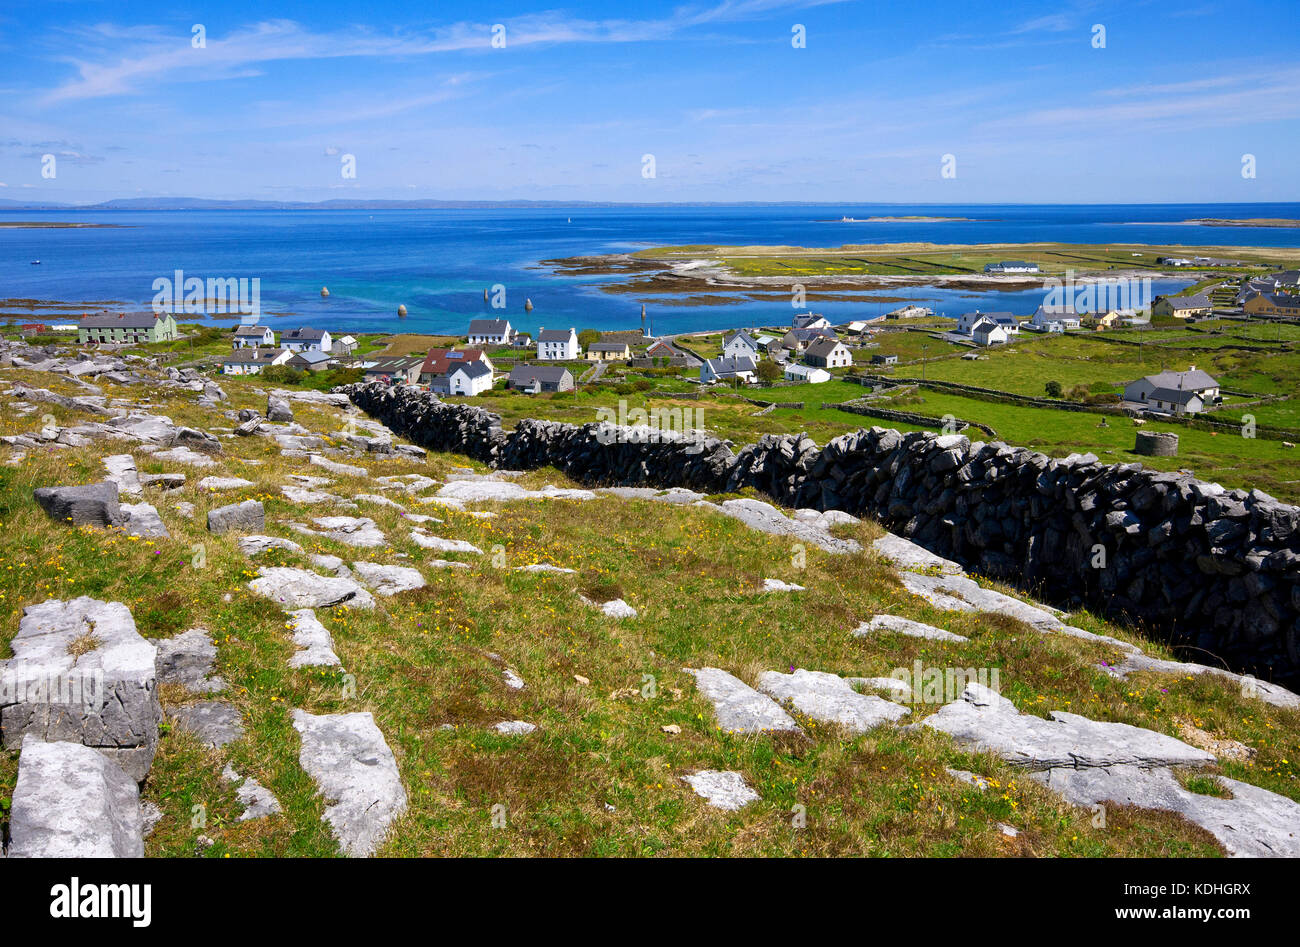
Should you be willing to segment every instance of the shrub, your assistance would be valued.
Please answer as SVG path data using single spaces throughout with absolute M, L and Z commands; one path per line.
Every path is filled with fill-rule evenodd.
M 262 378 L 269 383 L 296 385 L 300 384 L 304 374 L 301 370 L 284 365 L 273 365 L 265 368 L 261 373 Z
M 1062 386 L 1060 382 L 1053 380 L 1046 383 L 1045 389 L 1047 396 L 1054 398 L 1061 398 L 1063 391 Z

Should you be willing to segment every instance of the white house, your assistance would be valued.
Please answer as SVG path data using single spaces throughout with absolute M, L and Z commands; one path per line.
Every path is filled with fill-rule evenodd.
M 446 376 L 449 394 L 455 395 L 474 396 L 491 389 L 493 385 L 493 370 L 482 360 L 455 364 L 448 372 Z
M 1031 318 L 1028 325 L 1040 331 L 1060 332 L 1081 327 L 1081 320 L 1079 314 L 1072 310 L 1053 308 L 1046 308 L 1040 305 Z
M 273 347 L 275 342 L 273 330 L 268 326 L 252 324 L 238 326 L 234 333 L 233 342 L 234 347 Z
M 1205 406 L 1219 399 L 1219 383 L 1211 376 L 1193 365 L 1185 372 L 1166 371 L 1143 377 L 1127 384 L 1124 390 L 1124 402 L 1158 411 L 1174 414 L 1200 413 Z
M 985 318 L 976 323 L 971 332 L 972 338 L 978 345 L 985 346 L 997 344 L 1005 344 L 1009 337 L 1005 329 L 992 320 Z
M 761 358 L 760 347 L 755 339 L 743 330 L 738 330 L 724 340 L 722 357 L 730 359 L 748 358 L 756 362 Z
M 236 347 L 222 362 L 222 374 L 227 375 L 259 375 L 267 366 L 284 364 L 295 354 L 287 349 L 252 347 Z
M 977 310 L 973 312 L 964 313 L 958 317 L 956 332 L 966 335 L 971 335 L 976 324 L 983 320 L 988 320 L 1002 327 L 1010 335 L 1019 333 L 1019 325 L 1013 314 L 1009 312 L 982 312 Z
M 547 330 L 539 328 L 537 345 L 539 360 L 577 360 L 581 354 L 576 331 L 572 326 L 567 330 Z
M 820 314 L 808 312 L 794 315 L 792 319 L 792 328 L 830 328 L 832 323 Z
M 824 369 L 812 366 L 790 363 L 785 366 L 784 373 L 785 380 L 814 384 L 828 382 L 832 377 L 830 373 Z
M 1020 261 L 1002 261 L 1002 262 L 986 264 L 983 271 L 987 274 L 999 274 L 1020 273 L 1031 274 L 1038 273 L 1041 268 L 1036 264 Z
M 334 340 L 331 349 L 332 354 L 337 355 L 351 355 L 357 348 L 359 343 L 357 339 L 350 335 L 346 335 L 338 339 Z
M 487 344 L 510 345 L 516 333 L 508 321 L 503 319 L 472 319 L 469 324 L 468 337 L 468 344 Z
M 330 334 L 327 330 L 320 330 L 303 327 L 295 329 L 285 330 L 281 335 L 281 346 L 293 352 L 313 350 L 329 353 L 332 347 L 332 340 Z
M 754 383 L 757 369 L 755 361 L 748 358 L 721 358 L 717 359 L 706 359 L 700 367 L 700 379 L 702 383 L 709 384 L 720 381 L 729 381 L 733 379 L 738 379 L 747 384 Z
M 807 364 L 818 367 L 828 368 L 847 367 L 853 364 L 853 356 L 851 350 L 841 342 L 836 339 L 820 338 L 809 345 L 804 353 L 804 359 Z

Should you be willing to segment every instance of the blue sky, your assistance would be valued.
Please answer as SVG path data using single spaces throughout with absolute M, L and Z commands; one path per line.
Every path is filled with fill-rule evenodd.
M 316 201 L 330 198 L 734 201 L 1061 202 L 1284 201 L 1300 199 L 1300 39 L 1292 4 L 1279 1 L 1072 3 L 1050 9 L 1036 3 L 703 0 L 699 3 L 591 2 L 566 4 L 357 2 L 44 2 L 0 11 L 0 199 L 83 202 L 145 195 Z M 1256 177 L 1241 176 L 1244 154 L 1255 155 Z M 955 156 L 956 177 L 941 176 L 943 155 Z M 55 154 L 55 177 L 41 177 L 46 154 Z M 807 32 L 804 49 L 791 44 L 796 24 Z M 504 25 L 505 48 L 491 45 L 496 24 Z M 355 156 L 355 179 L 341 174 L 347 155 Z M 654 178 L 642 174 L 646 154 L 654 155 Z M 191 41 L 196 23 L 204 27 L 205 47 Z M 1097 26 L 1105 27 L 1105 48 L 1093 47 Z

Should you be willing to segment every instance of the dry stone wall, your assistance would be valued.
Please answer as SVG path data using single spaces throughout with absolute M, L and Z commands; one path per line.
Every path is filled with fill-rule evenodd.
M 608 425 L 524 420 L 506 434 L 498 416 L 479 407 L 445 404 L 429 393 L 371 383 L 341 388 L 361 408 L 420 446 L 464 454 L 499 468 L 524 469 L 550 465 L 583 482 L 614 486 L 687 487 L 712 494 L 754 488 L 785 505 L 874 516 L 888 528 L 979 573 L 1018 584 L 1065 606 L 1084 604 L 1113 618 L 1142 623 L 1179 645 L 1194 647 L 1199 659 L 1294 687 L 1300 680 L 1300 510 L 1258 491 L 1229 490 L 1187 475 L 1146 470 L 1140 464 L 1104 465 L 1092 454 L 1053 459 L 1039 452 L 955 435 L 907 433 L 876 427 L 843 435 L 820 447 L 805 435 L 768 435 L 738 452 L 718 438 L 635 440 Z

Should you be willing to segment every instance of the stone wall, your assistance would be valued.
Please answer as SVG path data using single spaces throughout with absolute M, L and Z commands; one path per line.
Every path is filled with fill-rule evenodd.
M 1293 687 L 1300 682 L 1300 510 L 1257 491 L 1230 491 L 1185 475 L 1144 470 L 1139 464 L 1106 465 L 1090 454 L 1059 459 L 997 442 L 972 442 L 963 435 L 908 434 L 876 427 L 839 436 L 822 448 L 804 435 L 769 435 L 735 453 L 730 443 L 713 438 L 645 443 L 626 440 L 628 429 L 527 420 L 505 434 L 496 415 L 474 406 L 443 404 L 427 393 L 373 383 L 342 388 L 360 408 L 422 447 L 461 453 L 501 468 L 553 466 L 579 481 L 603 485 L 682 486 L 713 494 L 752 487 L 786 506 L 834 509 L 877 518 L 892 530 L 979 573 L 1013 583 L 1066 607 L 1082 604 L 1118 620 L 1141 623 L 1176 644 L 1195 647 L 1195 661 L 1227 665 Z

